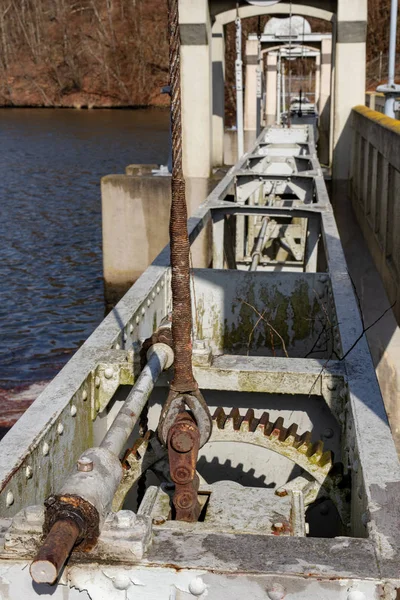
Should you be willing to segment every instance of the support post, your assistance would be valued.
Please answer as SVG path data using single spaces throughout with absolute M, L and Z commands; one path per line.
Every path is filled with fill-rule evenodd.
M 209 177 L 211 171 L 212 157 L 212 80 L 211 57 L 211 29 L 208 0 L 180 0 L 179 7 L 179 14 L 181 49 L 182 128 L 183 132 L 182 140 L 183 146 L 183 168 L 185 177 Z
M 237 159 L 240 159 L 244 152 L 244 123 L 243 116 L 244 118 L 243 109 L 243 74 L 242 51 L 242 35 L 241 20 L 238 15 L 235 21 L 236 31 L 236 51 L 235 72 L 236 94 L 236 108 L 237 130 Z
M 224 269 L 224 214 L 217 214 L 213 220 L 213 269 Z
M 276 108 L 276 97 L 277 75 L 277 53 L 273 52 L 269 52 L 267 55 L 267 70 L 266 93 L 266 125 L 269 125 L 275 122 Z
M 319 107 L 320 103 L 321 87 L 321 56 L 319 53 L 316 57 L 316 61 L 315 82 L 315 99 L 314 101 L 316 108 Z
M 331 88 L 332 50 L 332 37 L 322 39 L 321 46 L 321 67 L 320 92 L 318 108 L 319 118 L 319 141 L 318 145 L 319 151 L 319 157 L 321 164 L 329 165 L 329 147 L 330 127 L 331 105 Z
M 213 138 L 212 159 L 213 166 L 220 166 L 224 164 L 224 131 L 225 123 L 224 119 L 225 109 L 225 53 L 224 28 L 222 24 L 216 21 L 212 28 L 212 107 L 213 111 L 212 118 L 212 134 Z
M 350 3 L 346 0 L 338 0 L 335 58 L 335 94 L 333 146 L 333 180 L 336 198 L 346 190 L 349 174 L 352 133 L 350 119 L 352 108 L 359 104 L 364 104 L 365 100 L 366 70 L 366 40 L 367 18 L 367 0 L 354 0 Z
M 248 131 L 256 131 L 257 127 L 257 76 L 258 54 L 258 40 L 246 40 L 246 69 L 245 92 L 245 106 L 244 129 Z
M 278 52 L 278 56 L 277 77 L 277 86 L 276 90 L 277 104 L 276 121 L 279 126 L 281 119 L 281 54 L 282 53 Z

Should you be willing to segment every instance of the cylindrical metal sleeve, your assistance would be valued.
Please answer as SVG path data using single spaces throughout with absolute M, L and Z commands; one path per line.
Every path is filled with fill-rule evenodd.
M 75 543 L 80 533 L 78 525 L 71 519 L 63 519 L 55 522 L 34 560 L 31 564 L 30 571 L 32 578 L 36 583 L 44 583 L 53 584 L 57 578 Z

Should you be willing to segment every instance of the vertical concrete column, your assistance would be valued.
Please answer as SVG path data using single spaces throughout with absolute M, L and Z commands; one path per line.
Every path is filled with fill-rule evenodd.
M 367 0 L 338 0 L 337 11 L 336 45 L 335 52 L 335 96 L 333 142 L 333 177 L 335 189 L 335 195 L 348 182 L 350 160 L 352 133 L 350 120 L 352 108 L 358 104 L 364 104 L 365 100 L 366 70 L 366 40 L 367 18 Z
M 315 103 L 316 107 L 319 107 L 320 102 L 321 84 L 321 56 L 319 53 L 316 57 L 316 61 L 315 82 Z
M 246 40 L 245 64 L 246 66 L 245 91 L 245 103 L 244 126 L 245 130 L 257 130 L 257 76 L 258 54 L 258 40 Z
M 224 128 L 225 98 L 224 94 L 225 90 L 225 55 L 224 28 L 222 24 L 216 21 L 212 28 L 212 44 L 211 48 L 212 56 L 212 134 L 213 138 L 212 155 L 212 162 L 213 166 L 219 166 L 224 164 Z
M 186 177 L 209 177 L 211 171 L 212 157 L 212 77 L 211 54 L 211 28 L 208 4 L 208 0 L 179 0 L 180 22 L 181 52 L 181 83 L 182 105 L 183 149 L 183 169 Z
M 276 101 L 277 79 L 277 52 L 269 52 L 267 55 L 266 80 L 266 125 L 269 125 L 275 122 L 276 118 L 276 112 L 277 108 Z
M 332 77 L 331 73 L 332 67 L 332 37 L 321 40 L 321 66 L 320 91 L 318 108 L 319 118 L 319 154 L 320 162 L 324 164 L 329 164 L 329 136 L 330 132 L 331 98 L 331 83 Z

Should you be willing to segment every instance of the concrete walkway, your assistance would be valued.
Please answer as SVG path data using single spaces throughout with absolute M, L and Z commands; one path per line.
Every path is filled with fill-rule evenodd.
M 334 205 L 335 215 L 350 274 L 358 294 L 364 317 L 365 328 L 380 317 L 390 304 L 380 277 L 367 247 L 348 198 L 343 198 Z M 369 330 L 366 334 L 376 371 L 397 450 L 400 456 L 400 330 L 391 309 L 380 321 Z

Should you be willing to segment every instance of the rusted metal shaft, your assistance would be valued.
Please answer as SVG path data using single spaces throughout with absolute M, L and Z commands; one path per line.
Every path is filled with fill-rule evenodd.
M 59 519 L 55 522 L 30 567 L 30 573 L 33 580 L 37 583 L 44 583 L 53 584 L 56 580 L 62 568 L 77 540 L 80 535 L 80 529 L 78 525 L 73 519 Z
M 172 173 L 171 189 L 172 197 L 170 219 L 170 242 L 172 279 L 171 283 L 172 293 L 172 332 L 175 357 L 174 370 L 174 378 L 171 386 L 174 390 L 182 393 L 194 391 L 198 387 L 194 378 L 192 370 L 192 344 L 191 339 L 192 319 L 190 285 L 190 247 L 187 229 L 187 214 L 185 190 L 185 184 L 182 166 L 182 134 L 181 111 L 180 46 L 178 0 L 169 0 L 169 58 L 171 101 Z

